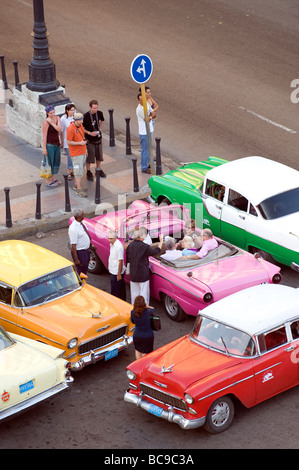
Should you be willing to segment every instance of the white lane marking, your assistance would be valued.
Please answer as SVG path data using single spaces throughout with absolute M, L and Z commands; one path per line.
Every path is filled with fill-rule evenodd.
M 259 114 L 242 106 L 239 106 L 239 110 L 240 109 L 249 113 L 260 119 L 265 121 L 290 133 L 295 134 L 297 132 L 280 124 L 267 118 L 266 117 Z
M 31 8 L 32 8 L 32 4 L 29 3 L 25 1 L 21 0 L 17 0 L 18 2 L 23 4 Z

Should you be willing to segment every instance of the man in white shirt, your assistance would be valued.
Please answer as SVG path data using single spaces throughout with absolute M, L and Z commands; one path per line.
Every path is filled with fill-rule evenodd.
M 87 273 L 90 255 L 89 251 L 90 245 L 90 237 L 86 226 L 84 222 L 84 213 L 82 209 L 76 209 L 74 212 L 74 219 L 72 223 L 69 228 L 68 233 L 71 246 L 71 252 L 78 274 L 82 273 L 86 275 Z
M 123 300 L 126 300 L 126 288 L 124 278 L 125 273 L 124 258 L 124 249 L 122 243 L 118 240 L 116 231 L 110 230 L 108 233 L 108 240 L 110 244 L 110 252 L 108 262 L 108 270 L 110 274 L 111 294 Z
M 166 250 L 165 254 L 162 254 L 161 257 L 162 258 L 168 261 L 173 261 L 182 257 L 182 251 L 178 250 L 175 248 L 175 244 L 176 242 L 174 238 L 167 236 L 165 238 L 165 246 Z
M 140 92 L 137 97 L 139 103 L 136 109 L 137 120 L 138 122 L 139 134 L 141 150 L 141 171 L 145 173 L 151 173 L 150 169 L 149 152 L 146 127 L 144 111 L 143 104 L 142 95 Z M 150 139 L 152 138 L 153 128 L 152 119 L 152 115 L 151 117 L 152 111 L 151 106 L 147 103 L 148 116 L 149 120 Z

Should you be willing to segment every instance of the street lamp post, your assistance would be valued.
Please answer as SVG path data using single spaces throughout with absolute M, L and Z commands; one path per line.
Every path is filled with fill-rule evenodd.
M 32 91 L 43 92 L 47 92 L 55 90 L 59 87 L 60 84 L 56 78 L 56 73 L 55 64 L 50 57 L 49 51 L 48 34 L 44 18 L 44 11 L 43 0 L 33 0 L 34 16 L 34 23 L 32 37 L 33 35 L 33 48 L 34 50 L 32 59 L 29 65 L 29 80 L 26 84 L 27 88 Z
M 33 30 L 32 34 L 33 38 L 33 56 L 29 66 L 29 80 L 23 84 L 16 83 L 12 96 L 6 107 L 6 118 L 9 129 L 25 141 L 38 148 L 43 145 L 42 138 L 42 126 L 45 119 L 45 106 L 52 105 L 55 109 L 56 114 L 61 115 L 64 113 L 65 105 L 71 102 L 69 98 L 65 94 L 65 88 L 56 78 L 56 71 L 55 64 L 50 57 L 49 50 L 48 35 L 44 17 L 44 9 L 43 0 L 33 0 L 34 20 Z M 20 81 L 17 76 L 16 82 Z

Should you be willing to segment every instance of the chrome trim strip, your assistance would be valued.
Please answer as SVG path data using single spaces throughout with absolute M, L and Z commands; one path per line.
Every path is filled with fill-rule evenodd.
M 53 338 L 49 338 L 25 327 L 18 324 L 15 324 L 17 327 L 21 329 L 29 332 L 33 334 L 46 340 L 59 345 L 63 347 L 63 349 L 65 349 L 65 345 L 52 339 Z
M 254 378 L 255 374 L 253 374 L 239 381 L 233 383 L 216 391 L 198 399 L 198 401 L 200 401 L 204 400 L 204 399 L 214 395 L 227 389 L 237 385 L 238 384 L 246 381 L 250 379 Z
M 282 364 L 282 362 L 278 362 L 278 363 L 272 365 L 260 371 L 255 373 L 255 375 L 258 375 L 268 370 L 281 364 Z
M 212 396 L 227 389 L 235 386 L 238 384 L 246 381 L 253 378 L 258 375 L 281 364 L 281 362 L 279 362 L 253 374 L 243 379 L 233 383 L 223 388 L 219 389 L 216 391 L 203 397 L 198 399 L 198 401 L 201 401 L 208 397 Z

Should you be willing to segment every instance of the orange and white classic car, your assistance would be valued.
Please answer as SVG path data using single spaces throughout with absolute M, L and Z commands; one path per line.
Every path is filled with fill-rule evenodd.
M 131 305 L 101 290 L 89 285 L 79 277 L 73 263 L 65 258 L 46 249 L 28 242 L 16 240 L 0 241 L 0 323 L 7 331 L 31 338 L 59 348 L 64 350 L 63 358 L 71 362 L 71 369 L 77 371 L 88 365 L 102 359 L 107 360 L 115 356 L 133 342 L 132 338 L 134 327 L 130 320 Z

